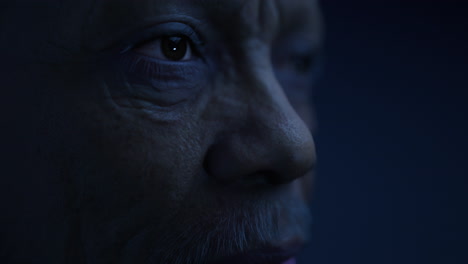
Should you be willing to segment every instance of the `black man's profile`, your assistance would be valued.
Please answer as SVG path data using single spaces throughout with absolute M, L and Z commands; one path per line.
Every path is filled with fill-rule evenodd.
M 29 219 L 23 211 L 7 212 L 17 223 L 5 232 L 5 263 L 252 263 L 295 263 L 295 256 L 308 239 L 310 216 L 307 204 L 315 158 L 315 149 L 310 129 L 313 124 L 309 94 L 313 78 L 315 57 L 320 46 L 320 22 L 317 2 L 308 0 L 111 0 L 57 0 L 35 1 L 29 0 L 5 4 L 0 22 L 2 31 L 8 32 L 8 42 L 1 43 L 2 51 L 19 60 L 16 84 L 10 89 L 20 89 L 38 96 L 32 113 L 35 121 L 33 132 L 37 137 L 36 174 L 18 177 L 17 189 L 29 184 L 28 178 L 39 177 L 46 187 L 37 187 L 33 193 L 22 194 L 24 208 L 40 206 L 41 218 Z M 34 225 L 39 235 L 29 236 L 22 231 L 28 225 Z

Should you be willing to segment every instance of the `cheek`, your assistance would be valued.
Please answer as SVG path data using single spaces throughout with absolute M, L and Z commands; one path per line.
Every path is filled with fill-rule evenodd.
M 86 246 L 97 255 L 110 249 L 120 253 L 122 249 L 121 241 L 128 241 L 134 236 L 143 232 L 153 226 L 166 226 L 169 221 L 183 206 L 187 196 L 203 176 L 202 164 L 204 149 L 202 142 L 206 136 L 201 132 L 203 128 L 197 125 L 196 114 L 183 108 L 169 118 L 161 112 L 155 113 L 144 108 L 125 108 L 117 104 L 107 95 L 105 85 L 86 83 L 86 91 L 94 90 L 95 94 L 89 93 L 73 96 L 68 100 L 64 112 L 69 113 L 70 121 L 73 125 L 73 137 L 80 142 L 79 149 L 73 149 L 74 165 L 66 170 L 80 183 L 72 185 L 73 192 L 66 193 L 73 198 L 71 206 L 75 206 L 74 201 L 76 195 L 82 221 L 82 232 Z M 192 110 L 195 106 L 186 106 Z
M 95 71 L 89 71 L 83 76 L 73 76 L 75 87 L 76 94 L 66 97 L 68 102 L 64 111 L 73 115 L 74 132 L 73 136 L 81 142 L 80 151 L 76 153 L 77 161 L 76 176 L 85 178 L 83 186 L 79 186 L 87 204 L 109 221 L 123 214 L 128 214 L 131 208 L 149 206 L 148 211 L 167 211 L 168 207 L 178 207 L 203 172 L 202 164 L 206 146 L 203 142 L 208 137 L 204 127 L 197 122 L 200 96 L 194 94 L 191 99 L 173 107 L 162 107 L 154 103 L 157 98 L 165 100 L 170 96 L 166 94 L 166 90 L 156 91 L 149 86 L 141 87 L 139 99 L 135 98 L 136 91 L 127 89 L 124 83 L 113 86 L 117 82 L 110 82 L 109 77 L 110 72 L 100 68 Z M 182 89 L 190 89 L 194 86 L 187 85 Z M 192 85 L 197 83 L 195 79 Z
M 153 116 L 149 118 L 148 113 L 140 110 L 121 108 L 117 106 L 102 107 L 98 104 L 88 111 L 87 136 L 90 142 L 86 157 L 88 163 L 94 164 L 86 185 L 87 199 L 94 202 L 93 206 L 100 208 L 107 214 L 106 218 L 111 219 L 121 214 L 125 214 L 134 207 L 148 206 L 147 210 L 170 213 L 167 207 L 176 207 L 180 205 L 199 175 L 203 157 L 203 149 L 201 145 L 197 126 L 191 118 L 160 122 Z

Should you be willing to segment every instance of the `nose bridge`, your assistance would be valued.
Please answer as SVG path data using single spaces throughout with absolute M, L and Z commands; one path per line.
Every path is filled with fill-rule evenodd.
M 291 170 L 309 170 L 311 166 L 297 166 L 297 164 L 311 163 L 306 160 L 315 159 L 315 148 L 311 132 L 305 123 L 299 116 L 290 103 L 281 86 L 271 70 L 256 72 L 252 77 L 251 84 L 246 86 L 253 90 L 249 102 L 248 125 L 245 129 L 250 130 L 248 134 L 255 135 L 257 142 L 257 147 L 261 146 L 265 147 L 265 151 L 270 153 L 268 162 L 274 164 L 276 170 L 286 173 L 291 173 Z
M 248 98 L 248 105 L 250 118 L 256 119 L 256 122 L 264 123 L 266 127 L 273 125 L 272 122 L 278 125 L 282 124 L 299 125 L 298 129 L 303 129 L 302 125 L 305 125 L 290 103 L 284 91 L 275 75 L 268 56 L 254 57 L 249 57 L 248 62 L 243 69 L 242 75 L 243 77 L 241 92 L 245 94 L 241 97 Z M 264 48 L 261 53 L 267 52 Z M 257 49 L 256 56 L 259 53 Z
M 244 52 L 245 56 L 244 61 L 241 66 L 239 75 L 242 79 L 242 83 L 239 88 L 244 93 L 248 94 L 249 102 L 257 109 L 264 107 L 269 108 L 274 108 L 283 107 L 292 109 L 276 77 L 275 77 L 270 58 L 270 49 L 260 40 L 253 39 L 244 45 Z
M 274 33 L 279 25 L 280 21 L 280 16 L 276 0 L 249 0 L 244 2 L 245 3 L 240 13 L 240 20 L 247 30 L 246 34 L 250 34 L 253 36 L 259 37 L 267 39 L 271 37 L 272 33 Z

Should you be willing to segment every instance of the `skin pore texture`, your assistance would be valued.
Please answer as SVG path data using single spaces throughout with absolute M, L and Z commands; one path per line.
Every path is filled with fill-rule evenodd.
M 44 1 L 22 1 L 3 8 L 2 31 L 2 52 L 16 64 L 11 66 L 10 87 L 33 95 L 34 103 L 30 104 L 34 139 L 32 154 L 35 174 L 20 177 L 12 192 L 19 197 L 25 197 L 20 209 L 8 211 L 16 224 L 4 236 L 6 262 L 16 263 L 282 263 L 291 257 L 308 239 L 310 215 L 307 205 L 315 159 L 315 150 L 311 132 L 314 125 L 310 97 L 321 40 L 320 18 L 316 1 L 298 0 L 81 0 L 48 0 Z M 32 207 L 42 209 L 27 216 L 24 212 Z M 27 224 L 33 232 L 28 235 L 20 232 Z

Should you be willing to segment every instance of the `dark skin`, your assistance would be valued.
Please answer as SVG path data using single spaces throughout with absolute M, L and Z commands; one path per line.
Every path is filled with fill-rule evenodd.
M 308 238 L 309 214 L 307 204 L 315 158 L 315 150 L 311 132 L 314 123 L 310 101 L 315 59 L 320 45 L 320 24 L 316 1 L 290 0 L 165 1 L 161 0 L 132 1 L 128 0 L 64 1 L 56 0 L 30 7 L 48 15 L 46 21 L 37 20 L 38 26 L 32 25 L 31 32 L 45 32 L 31 41 L 37 52 L 24 51 L 25 72 L 40 68 L 40 74 L 31 74 L 31 82 L 40 83 L 40 90 L 37 131 L 45 131 L 37 144 L 39 162 L 45 165 L 38 169 L 46 182 L 55 182 L 46 190 L 62 203 L 58 206 L 44 206 L 47 223 L 66 223 L 60 227 L 43 225 L 49 235 L 47 249 L 55 253 L 47 260 L 62 263 L 229 263 L 249 263 L 246 256 L 255 263 L 282 263 L 291 258 Z M 19 27 L 12 18 L 5 27 Z M 21 12 L 26 5 L 11 9 Z

